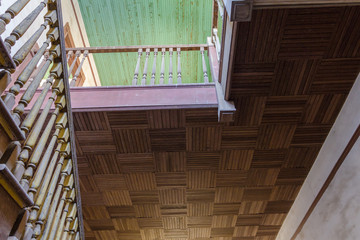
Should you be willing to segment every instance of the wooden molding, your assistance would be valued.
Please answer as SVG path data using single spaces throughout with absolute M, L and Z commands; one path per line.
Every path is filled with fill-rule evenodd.
M 15 122 L 8 108 L 1 98 L 0 99 L 0 123 L 8 135 L 10 139 L 14 140 L 18 140 L 20 141 L 25 139 L 25 137 L 18 126 Z
M 74 127 L 72 111 L 71 102 L 69 81 L 64 81 L 64 85 L 66 102 L 66 110 L 68 114 L 68 127 L 70 131 L 71 156 L 73 164 L 73 172 L 75 181 L 76 197 L 77 213 L 79 224 L 79 229 L 80 239 L 85 239 L 83 218 L 81 201 L 80 188 L 78 169 L 76 150 L 75 139 Z M 57 13 L 60 36 L 59 38 L 61 51 L 61 58 L 55 59 L 56 61 L 61 62 L 63 66 L 66 66 L 67 62 L 65 44 L 63 23 L 61 1 L 56 1 L 56 9 Z M 63 79 L 69 79 L 68 67 L 64 67 L 62 75 Z
M 233 1 L 232 4 L 230 17 L 230 21 L 241 22 L 247 22 L 251 20 L 253 5 L 253 1 L 251 0 L 245 0 L 243 1 Z
M 247 22 L 251 20 L 253 5 L 253 0 L 237 0 L 239 1 L 226 0 L 225 3 L 225 8 L 231 22 Z
M 218 121 L 221 122 L 232 122 L 234 121 L 236 109 L 233 101 L 229 101 L 225 100 L 225 98 L 222 87 L 218 80 L 219 78 L 219 63 L 217 59 L 217 55 L 216 50 L 214 46 L 210 46 L 208 51 L 209 57 L 210 67 L 213 80 L 215 83 L 216 92 L 218 103 Z
M 71 48 L 66 48 L 66 52 L 72 51 L 74 52 L 79 51 L 81 52 L 88 51 L 88 53 L 106 53 L 127 52 L 138 52 L 139 49 L 150 49 L 150 51 L 154 51 L 154 49 L 159 49 L 164 48 L 168 49 L 171 48 L 175 49 L 177 48 L 181 48 L 181 51 L 196 51 L 201 49 L 201 47 L 207 49 L 208 45 L 206 44 L 187 44 L 185 45 L 152 45 L 130 46 L 115 46 L 97 47 L 93 47 Z
M 300 233 L 306 222 L 312 213 L 324 194 L 344 161 L 356 142 L 360 136 L 360 125 L 359 125 L 353 134 L 351 138 L 340 156 L 332 170 L 312 203 L 301 222 L 300 223 L 295 232 L 291 238 L 291 240 L 295 240 L 299 233 Z
M 293 0 L 289 1 L 279 0 L 254 0 L 254 3 L 253 8 L 256 9 L 277 8 L 296 8 L 317 7 L 330 7 L 351 6 L 360 5 L 360 0 L 311 0 L 313 1 L 305 0 Z

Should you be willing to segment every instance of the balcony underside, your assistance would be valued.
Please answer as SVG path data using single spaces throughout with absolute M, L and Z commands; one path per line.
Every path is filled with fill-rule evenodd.
M 218 108 L 218 103 L 214 84 L 184 84 L 182 85 L 145 86 L 141 87 L 107 87 L 71 88 L 71 93 L 72 111 L 75 112 L 112 111 L 137 110 L 167 109 L 194 108 Z M 33 103 L 30 103 L 26 109 L 27 110 L 31 109 Z M 41 90 L 37 90 L 35 97 L 40 94 Z

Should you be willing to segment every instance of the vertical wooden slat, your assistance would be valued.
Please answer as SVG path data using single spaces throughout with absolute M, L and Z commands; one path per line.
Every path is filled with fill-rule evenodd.
M 70 98 L 70 87 L 68 81 L 64 81 L 65 96 L 67 104 L 66 105 L 66 111 L 68 114 L 67 118 L 68 122 L 69 134 L 69 140 L 71 147 L 70 158 L 72 159 L 74 180 L 74 184 L 76 192 L 77 215 L 78 223 L 79 221 L 78 227 L 78 231 L 81 238 L 84 239 L 84 228 L 82 212 L 81 203 L 81 199 L 79 183 L 77 159 L 75 141 L 74 142 L 75 137 L 74 128 L 73 118 L 71 109 L 72 109 Z M 60 44 L 62 53 L 61 58 L 55 60 L 62 62 L 64 67 L 66 64 L 66 57 L 65 46 L 64 31 L 63 27 L 59 28 L 60 36 Z M 58 22 L 60 26 L 64 26 L 62 15 L 62 9 L 61 5 L 62 1 L 56 1 L 56 8 L 58 16 Z M 69 79 L 67 68 L 64 68 L 63 75 L 63 79 Z
M 204 49 L 202 46 L 200 51 L 202 58 L 202 65 L 203 71 L 204 83 L 209 83 L 207 71 L 207 68 L 204 55 Z
M 154 57 L 152 71 L 151 80 L 150 84 L 153 85 L 155 84 L 156 70 L 156 60 L 158 52 L 158 50 L 156 47 L 154 50 Z
M 169 77 L 168 84 L 172 84 L 173 76 L 173 62 L 172 64 L 173 56 L 173 48 L 169 48 Z
M 177 84 L 181 84 L 182 80 L 181 79 L 181 48 L 177 48 L 178 63 L 177 68 Z
M 150 53 L 150 49 L 148 47 L 146 50 L 146 55 L 144 67 L 142 80 L 141 85 L 146 85 L 147 74 L 148 66 L 148 61 Z
M 162 84 L 164 84 L 164 79 L 165 63 L 165 57 L 166 49 L 164 48 L 162 48 L 162 55 L 161 60 L 162 58 L 161 64 L 160 79 L 159 83 Z
M 140 64 L 142 53 L 142 51 L 144 50 L 140 49 L 138 51 L 138 57 L 136 66 L 133 80 L 132 85 L 134 85 L 134 86 L 138 84 L 138 79 Z

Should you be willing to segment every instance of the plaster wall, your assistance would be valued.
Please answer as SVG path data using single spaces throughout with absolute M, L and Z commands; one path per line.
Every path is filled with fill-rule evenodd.
M 82 18 L 80 8 L 77 0 L 62 0 L 62 8 L 63 18 L 64 24 L 69 23 L 69 28 L 70 26 L 72 36 L 74 41 L 75 47 L 89 47 L 90 45 L 86 32 L 85 26 Z M 101 86 L 100 78 L 99 77 L 93 56 L 90 54 L 86 59 L 82 68 L 86 79 L 83 85 L 84 87 L 89 86 Z
M 347 157 L 338 171 L 322 198 L 305 224 L 302 230 L 298 235 L 296 240 L 311 240 L 309 239 L 348 240 L 357 239 L 360 234 L 360 227 L 358 223 L 360 222 L 360 193 L 359 189 L 360 177 L 360 139 L 358 139 Z
M 360 227 L 354 225 L 360 220 L 360 193 L 359 188 L 360 176 L 356 176 L 359 172 L 360 168 L 359 153 L 359 140 L 346 159 L 328 188 L 307 221 L 297 239 L 357 239 L 356 237 L 352 238 L 353 234 L 360 235 Z M 360 74 L 356 80 L 342 109 L 319 153 L 316 160 L 305 181 L 277 236 L 276 240 L 288 240 L 292 237 L 323 185 L 360 123 Z M 345 229 L 348 235 L 344 234 Z

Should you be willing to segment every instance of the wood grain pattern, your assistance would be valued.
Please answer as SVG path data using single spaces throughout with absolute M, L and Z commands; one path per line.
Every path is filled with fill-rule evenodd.
M 275 238 L 344 102 L 360 68 L 360 40 L 359 36 L 360 22 L 360 7 L 335 7 L 331 8 L 293 9 L 269 9 L 255 10 L 251 22 L 238 24 L 238 33 L 231 90 L 231 95 L 238 110 L 233 123 L 222 124 L 217 122 L 217 109 L 181 109 L 74 113 L 80 180 L 86 235 L 86 239 L 192 240 L 199 239 L 226 240 L 270 240 Z

